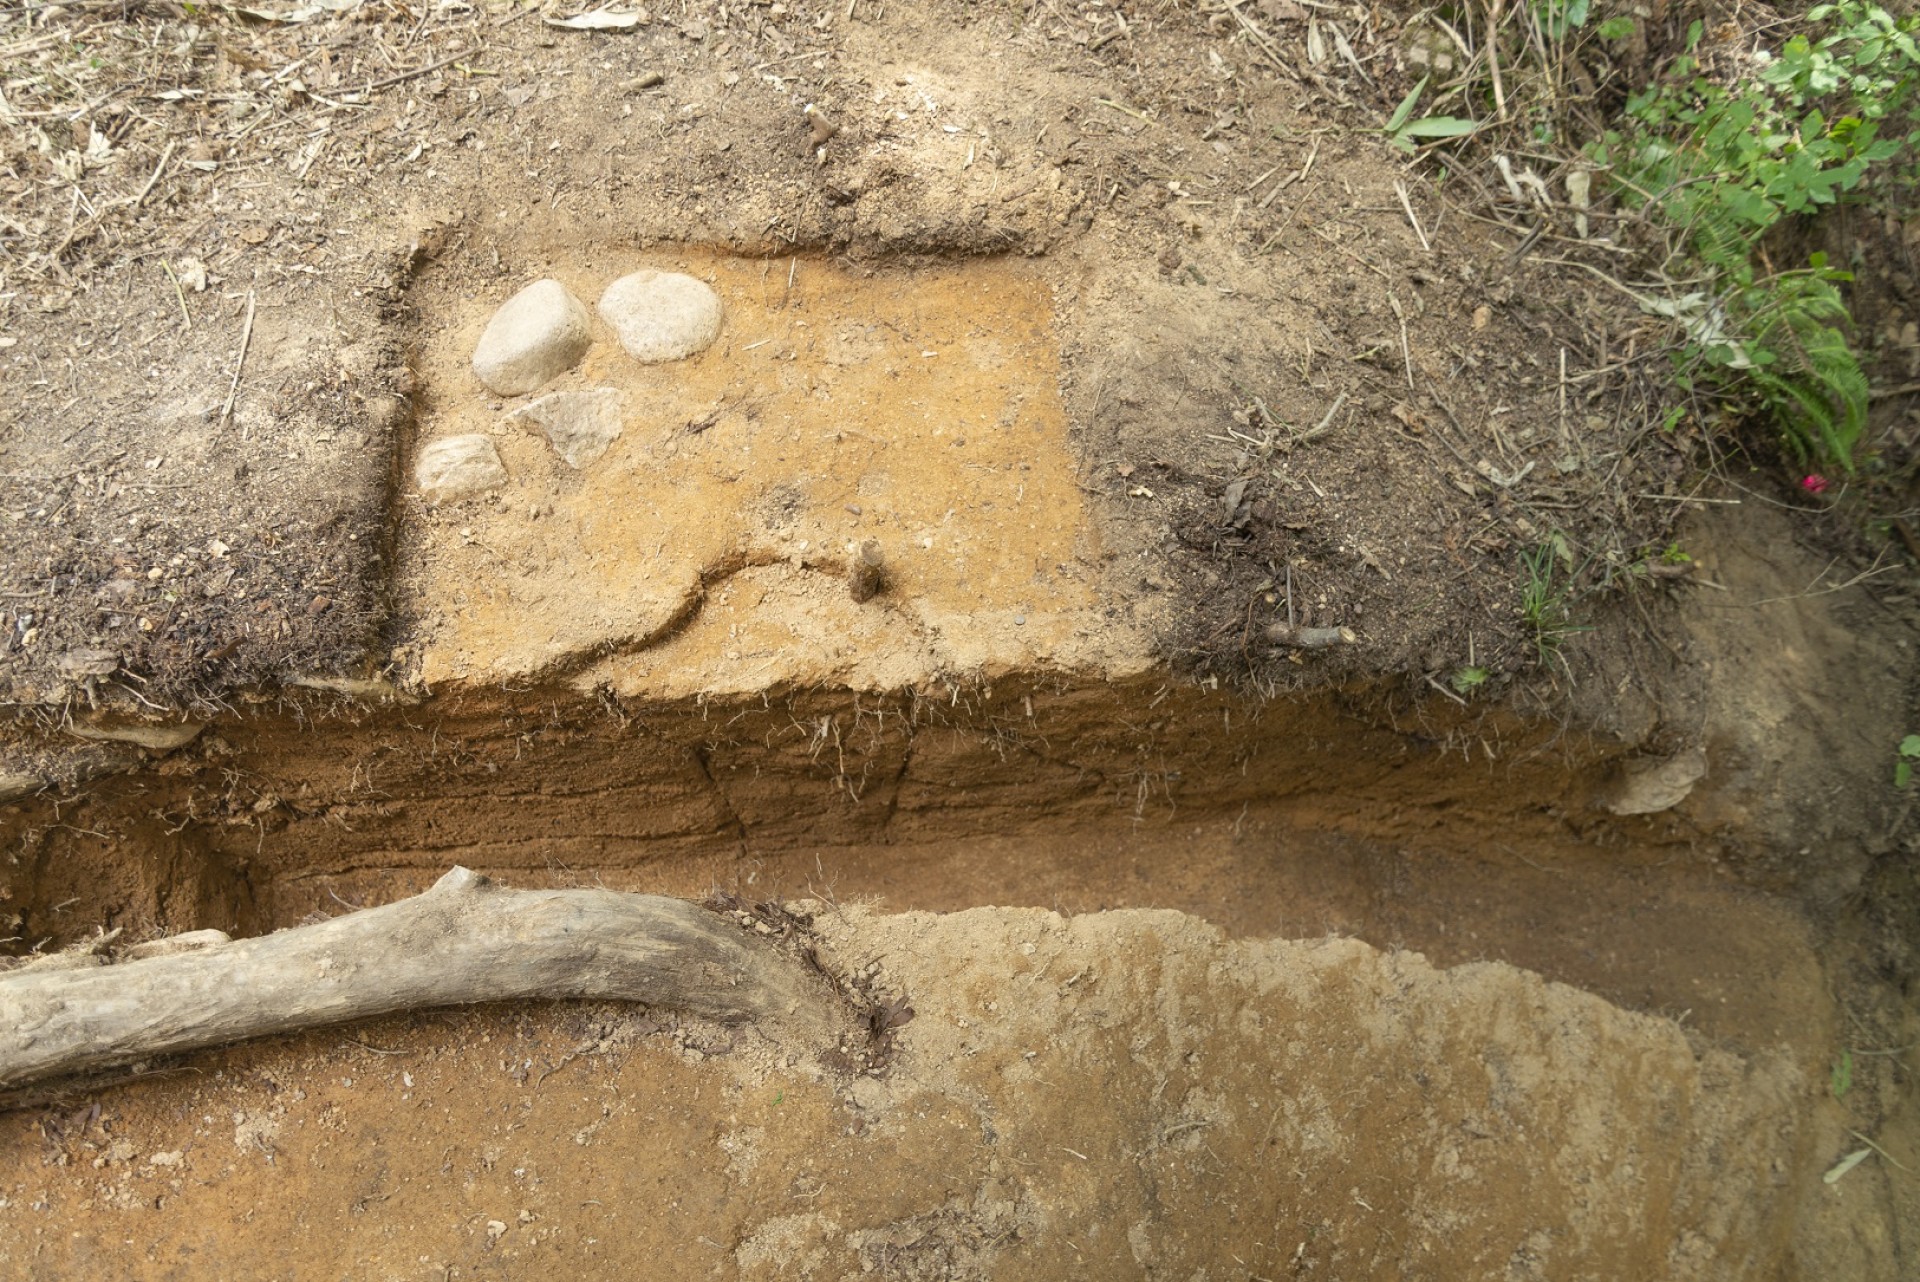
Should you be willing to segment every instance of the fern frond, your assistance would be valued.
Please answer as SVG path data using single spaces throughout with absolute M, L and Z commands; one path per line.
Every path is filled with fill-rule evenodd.
M 1845 302 L 1832 283 L 1816 275 L 1805 273 L 1773 278 L 1742 293 L 1739 321 L 1753 348 L 1773 354 L 1769 366 L 1748 371 L 1762 406 L 1778 416 L 1796 456 L 1853 470 L 1853 452 L 1865 430 L 1870 393 L 1868 379 L 1843 331 L 1831 322 L 1845 322 L 1849 316 Z

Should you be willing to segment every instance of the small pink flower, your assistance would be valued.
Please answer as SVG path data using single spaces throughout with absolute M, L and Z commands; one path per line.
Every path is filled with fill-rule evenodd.
M 1800 483 L 1803 489 L 1812 494 L 1821 494 L 1830 486 L 1828 479 L 1818 474 L 1810 474 L 1803 477 Z

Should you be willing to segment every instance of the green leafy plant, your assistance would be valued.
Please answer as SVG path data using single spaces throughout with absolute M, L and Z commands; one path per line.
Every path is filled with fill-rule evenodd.
M 1590 0 L 1543 0 L 1535 6 L 1545 34 L 1552 40 L 1561 41 L 1574 31 L 1585 26 L 1590 13 Z
M 1677 321 L 1686 338 L 1675 358 L 1683 387 L 1706 386 L 1743 408 L 1772 416 L 1797 459 L 1851 470 L 1866 418 L 1870 389 L 1844 330 L 1850 319 L 1840 286 L 1853 278 L 1814 253 L 1805 268 L 1774 272 L 1768 265 L 1768 237 L 1783 222 L 1857 197 L 1871 170 L 1920 140 L 1920 130 L 1898 131 L 1914 124 L 1915 89 L 1920 85 L 1920 52 L 1913 37 L 1920 18 L 1895 18 L 1877 4 L 1847 0 L 1809 10 L 1808 20 L 1828 26 L 1819 40 L 1795 34 L 1754 75 L 1730 86 L 1702 74 L 1691 54 L 1679 58 L 1666 77 L 1630 98 L 1620 126 L 1588 150 L 1611 178 L 1624 203 L 1667 232 L 1676 255 L 1707 288 L 1645 305 Z
M 1450 116 L 1431 116 L 1412 118 L 1412 113 L 1428 84 L 1428 78 L 1423 77 L 1398 105 L 1387 121 L 1383 131 L 1393 145 L 1408 153 L 1413 153 L 1420 141 L 1434 141 L 1471 135 L 1479 126 L 1473 120 Z
M 1853 1082 L 1851 1050 L 1843 1049 L 1832 1067 L 1830 1077 L 1830 1090 L 1834 1100 L 1842 1100 L 1850 1092 Z
M 1520 559 L 1525 577 L 1522 587 L 1521 617 L 1529 629 L 1540 663 L 1550 666 L 1567 637 L 1589 629 L 1572 621 L 1567 585 L 1560 580 L 1560 568 L 1562 561 L 1572 570 L 1571 551 L 1562 535 L 1556 534 L 1536 546 L 1521 552 Z
M 1623 581 L 1630 584 L 1651 579 L 1669 579 L 1682 577 L 1689 573 L 1694 564 L 1694 558 L 1676 541 L 1671 541 L 1663 548 L 1649 546 L 1641 549 L 1637 557 L 1625 565 L 1623 574 L 1607 574 L 1606 583 Z
M 1920 734 L 1911 734 L 1904 737 L 1898 747 L 1894 775 L 1895 787 L 1904 789 L 1910 786 L 1914 772 L 1914 763 L 1920 760 Z
M 1489 669 L 1481 666 L 1468 665 L 1455 670 L 1449 678 L 1449 683 L 1458 694 L 1465 695 L 1482 686 L 1490 677 Z

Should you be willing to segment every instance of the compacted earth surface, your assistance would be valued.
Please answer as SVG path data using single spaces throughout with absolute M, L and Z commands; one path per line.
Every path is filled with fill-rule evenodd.
M 669 3 L 652 9 L 334 0 L 248 7 L 83 2 L 0 13 L 0 875 L 0 938 L 15 982 L 58 965 L 144 967 L 127 949 L 193 929 L 260 937 L 420 894 L 456 864 L 515 887 L 672 893 L 785 942 L 858 1008 L 861 1048 L 640 1004 L 530 1001 L 416 1010 L 29 1084 L 0 1080 L 0 1272 L 16 1277 L 578 1277 L 1896 1279 L 1920 1267 L 1919 827 L 1893 769 L 1912 722 L 1920 619 L 1908 553 L 1773 468 L 1718 457 L 1663 400 L 1662 326 L 1610 287 L 1623 250 L 1575 223 L 1549 156 L 1406 157 L 1381 126 L 1422 73 L 1408 13 L 1311 3 Z

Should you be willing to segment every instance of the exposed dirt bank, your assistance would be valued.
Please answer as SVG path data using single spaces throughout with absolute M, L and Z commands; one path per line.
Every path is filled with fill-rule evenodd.
M 1867 1276 L 1896 1276 L 1905 1191 L 1891 1169 L 1856 1170 L 1837 1193 L 1818 1181 L 1860 1125 L 1897 1147 L 1914 1117 L 1899 1058 L 1861 1056 L 1850 1103 L 1826 1090 L 1837 1047 L 1885 1050 L 1909 1043 L 1913 1020 L 1861 979 L 1865 952 L 1826 915 L 1754 888 L 1780 876 L 1754 821 L 1795 803 L 1760 789 L 1771 721 L 1738 733 L 1783 650 L 1736 645 L 1696 616 L 1696 642 L 1724 658 L 1701 724 L 1716 767 L 1670 810 L 1621 816 L 1655 747 L 1407 698 L 1397 687 L 1267 704 L 1158 678 L 1076 685 L 1058 678 L 888 697 L 827 690 L 671 702 L 584 695 L 571 685 L 373 702 L 315 692 L 268 701 L 129 771 L 12 805 L 16 857 L 4 881 L 19 947 L 121 925 L 134 937 L 205 925 L 256 932 L 417 892 L 457 860 L 517 883 L 826 900 L 898 909 L 1030 904 L 1074 915 L 1131 906 L 1183 909 L 1248 942 L 1225 945 L 1176 917 L 872 919 L 826 928 L 852 970 L 878 956 L 917 1010 L 900 1079 L 885 1084 L 767 1072 L 788 1053 L 657 1016 L 541 1009 L 421 1016 L 202 1057 L 152 1079 L 9 1123 L 21 1159 L 79 1165 L 8 1185 L 8 1200 L 45 1209 L 7 1247 L 76 1268 L 101 1216 L 165 1210 L 148 1264 L 159 1277 L 183 1246 L 244 1273 L 296 1225 L 326 1229 L 333 1251 L 378 1255 L 389 1232 L 423 1242 L 431 1264 L 479 1276 L 544 1247 L 597 1277 L 677 1240 L 716 1254 L 685 1272 L 858 1268 L 875 1250 L 929 1261 L 915 1277 L 1060 1276 L 1077 1251 L 1118 1270 L 1233 1265 L 1277 1248 L 1262 1197 L 1307 1214 L 1282 1256 L 1368 1265 L 1409 1244 L 1533 1262 L 1542 1278 L 1672 1254 L 1672 1276 L 1820 1276 L 1837 1260 Z M 1521 1147 L 1468 1160 L 1451 1139 L 1432 1065 L 1515 1039 L 1534 1085 L 1511 1088 L 1528 1138 L 1472 1119 L 1471 1144 Z M 986 934 L 1068 932 L 1129 999 L 1081 1010 L 1068 969 L 1035 1007 Z M 1289 1046 L 1310 1044 L 1353 1132 L 1328 1150 L 1288 1130 L 1286 1162 L 1239 1132 L 1304 1090 Z M 1879 734 L 1816 670 L 1802 669 L 1806 743 L 1848 753 Z M 1188 992 L 1194 974 L 1293 973 L 1308 1001 L 1249 1035 L 1239 979 Z M 1834 869 L 1807 887 L 1859 884 L 1885 812 L 1821 815 Z M 1206 1048 L 1174 1076 L 1131 1051 L 1172 995 Z M 1610 1027 L 1592 1061 L 1555 1058 L 1557 1016 L 1495 1017 L 1523 988 L 1569 1018 Z M 995 1067 L 1003 1036 L 1009 1065 L 1045 1044 L 1074 1060 L 1067 1104 Z M 1575 1180 L 1609 1169 L 1615 1192 L 1545 1197 L 1532 1166 L 1543 1143 Z M 591 1218 L 659 1196 L 605 1173 L 660 1171 L 676 1190 L 639 1228 Z M 1407 995 L 1389 1013 L 1323 982 L 1328 957 Z M 1756 590 L 1740 539 L 1697 544 L 1730 586 Z M 956 1060 L 940 1037 L 961 1018 L 986 1038 Z M 1588 1109 L 1597 1157 L 1569 1150 L 1573 1108 Z M 1295 1170 L 1305 1202 L 1253 1176 Z M 1546 987 L 1488 961 L 1508 962 L 1591 995 Z M 196 1227 L 240 1205 L 253 1214 L 210 1233 Z M 1630 1203 L 1638 1233 L 1597 1229 Z M 1357 936 L 1315 949 L 1255 940 Z M 1462 1160 L 1485 1177 L 1470 1187 L 1440 1167 Z M 1650 1180 L 1673 1218 L 1649 1224 Z M 1082 1190 L 1078 1162 L 1113 1164 Z M 1683 1113 L 1642 1112 L 1664 1090 Z
M 1913 706 L 1915 609 L 1891 562 L 1850 565 L 1817 544 L 1824 511 L 1689 474 L 1697 442 L 1656 403 L 1666 329 L 1561 257 L 1604 254 L 1512 183 L 1512 204 L 1427 183 L 1373 128 L 1416 81 L 1390 16 L 1318 5 L 677 3 L 617 34 L 552 28 L 530 12 L 372 3 L 275 21 L 137 1 L 0 15 L 10 55 L 0 150 L 1 565 L 0 932 L 8 952 L 203 927 L 258 933 L 419 891 L 456 861 L 517 883 L 812 899 L 824 958 L 911 1001 L 891 1076 L 849 1076 L 802 1047 L 644 1011 L 535 1006 L 409 1016 L 197 1056 L 0 1116 L 0 1258 L 26 1276 L 738 1276 L 1898 1279 L 1920 1258 L 1914 1010 L 1920 857 L 1910 798 L 1885 783 Z M 620 434 L 586 467 L 552 449 L 470 367 L 492 310 L 540 276 L 592 297 L 614 277 L 649 267 L 694 273 L 726 308 L 715 346 L 670 366 L 634 366 L 601 327 L 556 390 L 621 397 Z M 495 489 L 429 506 L 412 471 L 422 446 L 472 436 L 500 456 Z M 886 591 L 850 591 L 848 558 L 871 540 L 886 558 Z M 1272 627 L 1330 629 L 1318 650 L 1271 641 Z M 1879 1149 L 1831 1186 L 1820 1177 L 1866 1143 Z
M 1786 1058 L 1694 1049 L 1679 1029 L 1497 964 L 1437 972 L 1415 955 L 1386 956 L 1354 941 L 1234 944 L 1174 913 L 1119 913 L 1077 918 L 1001 910 L 881 919 L 819 907 L 830 966 L 873 971 L 916 1001 L 890 1075 L 835 1081 L 789 1050 L 683 1028 L 671 1042 L 632 1017 L 542 1012 L 429 1017 L 220 1056 L 213 1076 L 166 1087 L 179 1111 L 154 1111 L 151 1090 L 106 1096 L 102 1114 L 32 1138 L 20 1120 L 0 1122 L 14 1151 L 41 1150 L 70 1171 L 18 1169 L 0 1184 L 14 1209 L 0 1235 L 0 1258 L 63 1277 L 111 1257 L 120 1276 L 351 1271 L 397 1277 L 510 1276 L 529 1267 L 603 1278 L 640 1268 L 651 1276 L 1013 1278 L 1361 1273 L 1373 1277 L 1767 1276 L 1783 1262 L 1806 1138 L 1797 1120 L 1804 1079 Z

